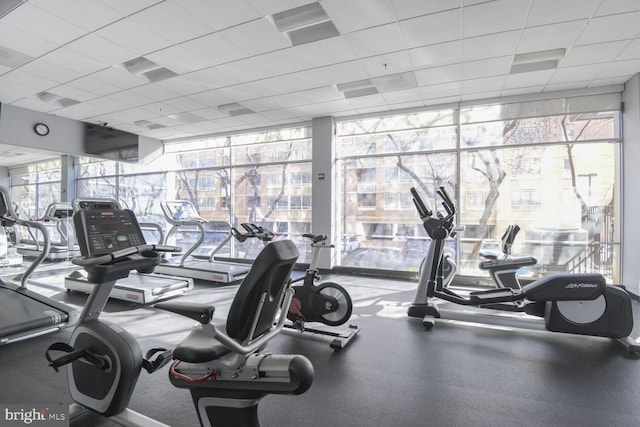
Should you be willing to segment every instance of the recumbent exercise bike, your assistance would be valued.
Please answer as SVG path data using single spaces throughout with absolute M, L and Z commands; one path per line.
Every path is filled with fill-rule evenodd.
M 603 276 L 598 274 L 555 274 L 537 280 L 524 286 L 520 289 L 501 288 L 471 292 L 468 296 L 461 295 L 443 285 L 442 263 L 444 242 L 451 232 L 455 215 L 455 207 L 443 186 L 437 192 L 447 215 L 435 214 L 425 205 L 416 189 L 411 189 L 415 206 L 431 241 L 421 272 L 415 297 L 408 310 L 408 316 L 421 318 L 424 326 L 431 330 L 438 318 L 511 327 L 595 336 L 617 339 L 631 353 L 640 353 L 640 344 L 629 337 L 633 329 L 632 303 L 630 295 L 621 287 L 607 285 Z M 435 298 L 467 307 L 476 307 L 478 310 L 449 310 L 438 307 L 434 302 Z M 497 316 L 491 310 L 518 312 L 544 318 L 543 328 L 539 319 L 513 316 Z
M 75 402 L 70 409 L 72 419 L 87 408 L 126 426 L 165 425 L 127 408 L 141 369 L 153 372 L 174 359 L 169 375 L 172 385 L 190 390 L 201 425 L 221 427 L 259 427 L 257 408 L 260 399 L 269 394 L 302 394 L 312 385 L 314 368 L 306 357 L 299 355 L 274 355 L 263 352 L 268 341 L 282 329 L 286 311 L 293 292 L 289 286 L 290 273 L 299 255 L 296 246 L 288 239 L 269 244 L 261 251 L 250 271 L 242 282 L 233 301 L 224 327 L 213 325 L 212 320 L 215 308 L 211 305 L 173 301 L 156 304 L 155 307 L 180 314 L 199 322 L 202 327 L 194 329 L 174 350 L 154 349 L 147 354 L 147 359 L 156 354 L 154 361 L 144 359 L 138 342 L 121 327 L 99 318 L 116 281 L 128 275 L 130 271 L 151 272 L 161 261 L 161 252 L 174 252 L 180 249 L 170 246 L 146 244 L 133 211 L 102 207 L 77 211 L 73 217 L 83 257 L 73 258 L 73 263 L 84 267 L 94 285 L 69 343 L 55 343 L 47 350 L 46 356 L 54 370 L 68 364 L 67 373 L 71 396 Z M 54 360 L 53 352 L 67 353 Z

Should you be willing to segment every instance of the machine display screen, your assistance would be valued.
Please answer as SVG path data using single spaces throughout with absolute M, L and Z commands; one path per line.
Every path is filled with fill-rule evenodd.
M 83 256 L 97 256 L 102 255 L 133 246 L 145 245 L 145 241 L 137 221 L 132 211 L 128 210 L 98 209 L 79 210 L 74 217 L 74 221 L 78 235 L 78 242 Z

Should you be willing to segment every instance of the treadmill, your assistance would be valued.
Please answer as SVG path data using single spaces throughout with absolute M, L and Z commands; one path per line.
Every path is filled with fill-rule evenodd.
M 178 277 L 172 275 L 160 274 L 156 268 L 153 273 L 140 273 L 132 270 L 127 278 L 119 279 L 110 294 L 111 298 L 142 304 L 150 304 L 158 301 L 183 295 L 194 287 L 194 282 L 192 278 Z M 70 290 L 89 294 L 94 285 L 87 280 L 87 273 L 81 269 L 73 272 L 65 277 L 65 287 Z M 72 202 L 74 211 L 82 209 L 111 208 L 121 210 L 120 204 L 112 199 L 77 198 Z M 140 223 L 144 235 L 158 235 L 162 241 L 163 231 L 159 225 L 150 223 Z M 150 231 L 145 234 L 144 229 Z
M 51 203 L 47 208 L 44 216 L 36 221 L 44 224 L 49 236 L 50 246 L 46 260 L 66 260 L 80 255 L 80 251 L 76 241 L 71 219 L 73 212 L 71 204 L 67 203 Z M 42 249 L 41 239 L 38 237 L 39 233 L 29 232 L 31 239 L 27 241 L 23 241 L 18 245 L 16 249 L 19 254 L 29 257 L 38 257 Z M 54 242 L 53 235 L 60 236 Z
M 45 226 L 37 222 L 22 220 L 17 217 L 11 203 L 8 190 L 0 185 L 0 220 L 2 227 L 10 227 L 17 225 L 40 231 L 44 235 L 42 251 L 21 276 L 16 277 L 16 281 L 0 280 L 0 346 L 57 331 L 75 325 L 79 316 L 79 311 L 60 302 L 44 296 L 27 288 L 27 283 L 32 273 L 46 258 L 50 244 Z
M 155 268 L 156 272 L 212 282 L 229 284 L 243 279 L 249 271 L 251 265 L 215 260 L 214 257 L 232 238 L 230 223 L 223 221 L 210 221 L 201 217 L 195 207 L 189 200 L 161 201 L 161 207 L 167 221 L 172 226 L 166 236 L 165 245 L 181 229 L 194 231 L 198 237 L 193 245 L 180 256 L 163 259 L 160 265 Z M 206 233 L 205 226 L 218 230 L 224 230 L 225 237 L 212 249 L 208 247 L 202 247 Z M 180 246 L 178 241 L 175 246 Z

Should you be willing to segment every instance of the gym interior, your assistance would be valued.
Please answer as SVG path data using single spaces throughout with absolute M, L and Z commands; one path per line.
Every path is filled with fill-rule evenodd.
M 449 1 L 382 0 L 64 0 L 0 0 L 0 328 L 0 425 L 101 426 L 119 425 L 222 426 L 514 426 L 636 426 L 639 419 L 640 271 L 634 264 L 640 240 L 638 180 L 640 169 L 640 3 L 620 0 L 471 0 Z

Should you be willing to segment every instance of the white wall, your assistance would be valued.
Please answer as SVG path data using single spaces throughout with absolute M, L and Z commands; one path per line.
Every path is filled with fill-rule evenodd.
M 640 294 L 640 266 L 638 254 L 640 247 L 640 193 L 638 189 L 640 166 L 640 74 L 636 75 L 626 82 L 623 94 L 624 109 L 623 114 L 623 133 L 622 180 L 623 184 L 622 207 L 622 229 L 624 233 L 622 237 L 622 283 L 631 291 L 636 294 Z
M 3 104 L 0 110 L 0 144 L 4 144 L 34 148 L 59 153 L 78 155 L 84 155 L 84 126 L 82 122 L 58 117 L 48 114 L 19 108 Z M 33 130 L 34 125 L 41 122 L 49 126 L 50 132 L 47 136 L 37 135 Z

